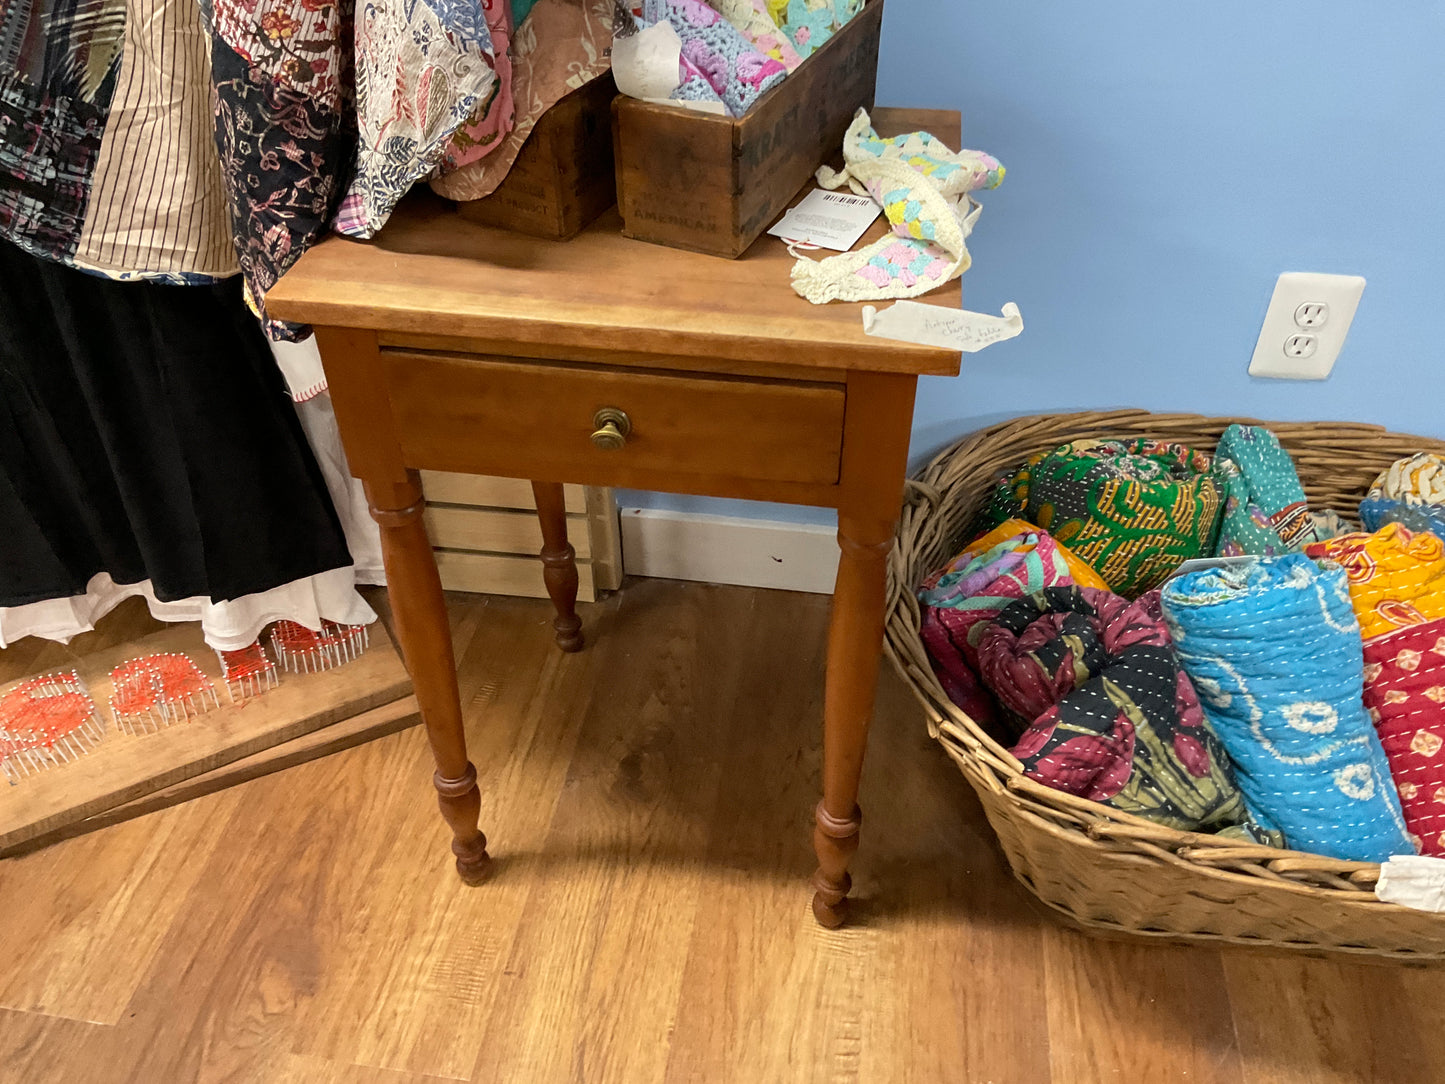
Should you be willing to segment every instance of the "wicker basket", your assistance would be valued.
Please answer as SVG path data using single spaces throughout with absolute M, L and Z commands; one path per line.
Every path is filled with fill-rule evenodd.
M 910 486 L 890 566 L 886 652 L 926 709 L 929 727 L 976 791 L 1016 877 L 1047 905 L 1084 929 L 1107 934 L 1232 943 L 1418 960 L 1445 958 L 1445 917 L 1381 902 L 1372 892 L 1381 867 L 1176 831 L 1040 785 L 1024 777 L 1019 763 L 999 742 L 949 700 L 930 667 L 921 638 L 916 585 L 963 547 L 965 532 L 999 474 L 1017 467 L 1028 455 L 1085 437 L 1150 436 L 1211 450 L 1230 422 L 1267 424 L 1294 458 L 1312 508 L 1335 508 L 1350 515 L 1378 473 L 1399 458 L 1421 451 L 1445 452 L 1445 442 L 1390 433 L 1376 426 L 1350 423 L 1278 423 L 1127 410 L 1025 417 L 973 433 L 941 453 Z

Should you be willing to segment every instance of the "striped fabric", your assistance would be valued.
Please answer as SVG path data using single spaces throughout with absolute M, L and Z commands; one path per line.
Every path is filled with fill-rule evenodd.
M 103 272 L 182 273 L 221 277 L 239 270 L 231 236 L 223 182 L 211 132 L 209 40 L 202 28 L 195 0 L 126 0 L 128 26 L 106 132 L 93 175 L 91 193 L 73 262 L 81 268 Z

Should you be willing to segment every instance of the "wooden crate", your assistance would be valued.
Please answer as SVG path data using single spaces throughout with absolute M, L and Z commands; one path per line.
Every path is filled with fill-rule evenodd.
M 428 504 L 424 515 L 443 585 L 446 590 L 547 598 L 538 552 L 542 543 L 530 482 L 523 480 L 422 470 L 422 485 Z M 570 541 L 577 553 L 580 602 L 594 601 L 598 591 L 615 590 L 621 583 L 621 548 L 616 506 L 611 489 L 568 485 L 564 487 Z
M 568 240 L 616 202 L 610 108 L 617 89 L 609 72 L 567 94 L 541 116 L 502 183 L 485 199 L 458 202 L 458 214 L 472 221 L 547 239 Z
M 731 118 L 618 96 L 612 103 L 618 203 L 626 236 L 674 247 L 732 258 L 739 257 L 785 208 L 821 164 L 836 155 L 857 108 L 873 106 L 883 0 L 869 0 L 861 11 L 777 86 L 764 94 L 742 118 Z

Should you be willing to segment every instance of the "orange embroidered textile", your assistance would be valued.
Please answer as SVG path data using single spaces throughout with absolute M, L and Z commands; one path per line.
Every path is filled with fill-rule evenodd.
M 1397 523 L 1388 523 L 1373 534 L 1354 533 L 1307 546 L 1304 552 L 1311 558 L 1334 560 L 1343 566 L 1347 574 L 1351 601 L 1365 640 L 1404 628 L 1445 617 L 1445 543 L 1431 533 L 1414 533 Z
M 1002 542 L 1022 534 L 1037 534 L 1046 533 L 1040 528 L 1021 519 L 1013 518 L 1006 521 L 971 543 L 950 563 L 950 568 L 962 568 L 971 560 Z M 1097 572 L 1063 545 L 1056 546 L 1063 559 L 1076 586 L 1109 590 L 1108 586 Z M 1031 552 L 1035 548 L 1032 543 L 1018 547 L 1020 552 Z

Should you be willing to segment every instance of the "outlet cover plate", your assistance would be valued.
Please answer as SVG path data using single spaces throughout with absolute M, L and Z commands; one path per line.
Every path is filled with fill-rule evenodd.
M 1361 276 L 1290 272 L 1279 275 L 1248 370 L 1251 376 L 1282 379 L 1323 380 L 1329 376 L 1343 345 L 1366 283 Z M 1325 323 L 1308 328 L 1308 333 L 1317 339 L 1317 347 L 1307 356 L 1289 356 L 1285 344 L 1302 331 L 1295 317 L 1301 305 L 1320 302 L 1328 307 Z

